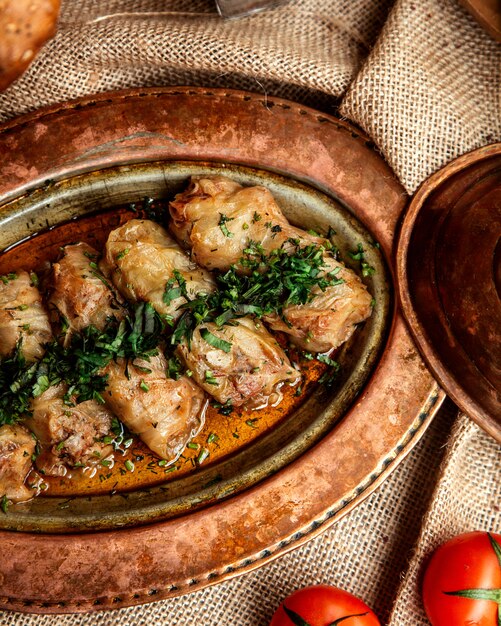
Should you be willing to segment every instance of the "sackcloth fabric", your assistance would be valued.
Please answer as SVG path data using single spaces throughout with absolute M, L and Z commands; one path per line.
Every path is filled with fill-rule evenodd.
M 289 98 L 344 117 L 358 123 L 373 139 L 410 194 L 430 174 L 458 155 L 501 138 L 501 47 L 483 31 L 455 0 L 293 0 L 278 8 L 236 21 L 222 21 L 210 0 L 63 0 L 57 36 L 47 44 L 23 76 L 0 95 L 0 122 L 45 105 L 98 92 L 139 86 L 190 85 L 244 89 Z M 419 599 L 419 582 L 423 563 L 434 547 L 457 533 L 477 529 L 501 531 L 501 447 L 447 401 L 417 446 L 380 487 L 348 515 L 314 540 L 252 573 L 182 597 L 131 608 L 89 615 L 39 616 L 0 612 L 0 626 L 79 626 L 146 625 L 187 626 L 199 623 L 210 625 L 266 626 L 282 597 L 300 586 L 321 582 L 338 585 L 362 597 L 388 626 L 419 626 L 428 624 Z

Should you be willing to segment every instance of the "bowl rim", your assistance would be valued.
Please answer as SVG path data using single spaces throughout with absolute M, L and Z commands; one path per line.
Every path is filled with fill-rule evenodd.
M 245 492 L 206 509 L 147 526 L 95 533 L 50 536 L 0 530 L 0 542 L 4 556 L 0 564 L 0 606 L 7 609 L 41 613 L 85 612 L 133 605 L 186 593 L 249 571 L 296 547 L 323 531 L 368 496 L 416 444 L 446 396 L 425 368 L 401 316 L 397 310 L 384 352 L 367 385 L 340 423 L 315 446 L 279 472 Z M 395 231 L 408 196 L 365 134 L 354 126 L 329 115 L 283 99 L 237 91 L 184 87 L 136 89 L 90 97 L 47 108 L 0 126 L 0 154 L 10 155 L 0 165 L 0 205 L 49 181 L 113 165 L 159 160 L 180 160 L 228 162 L 283 174 L 340 199 L 374 235 L 391 269 Z M 77 578 L 74 571 L 75 558 L 80 565 Z M 64 564 L 56 556 L 64 549 Z

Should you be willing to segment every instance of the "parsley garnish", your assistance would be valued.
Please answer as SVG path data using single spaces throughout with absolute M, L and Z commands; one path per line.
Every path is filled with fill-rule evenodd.
M 157 354 L 157 347 L 164 329 L 162 319 L 149 303 L 139 303 L 132 314 L 120 322 L 112 318 L 104 330 L 100 331 L 93 326 L 89 326 L 80 333 L 75 333 L 69 346 L 63 347 L 56 341 L 49 343 L 41 360 L 27 364 L 22 352 L 22 341 L 19 341 L 12 356 L 0 361 L 0 424 L 11 424 L 30 414 L 30 403 L 33 398 L 39 396 L 50 387 L 63 381 L 69 386 L 64 400 L 69 405 L 93 399 L 103 404 L 102 392 L 106 389 L 107 378 L 99 372 L 111 361 L 120 358 L 131 361 L 138 357 L 147 359 Z
M 208 384 L 217 386 L 219 384 L 216 378 L 213 374 L 211 370 L 206 370 L 205 373 L 205 382 Z
M 360 263 L 361 270 L 364 277 L 372 276 L 376 272 L 375 268 L 368 263 L 365 259 L 365 252 L 363 246 L 359 243 L 356 250 L 348 253 L 350 257 L 354 260 L 358 260 Z
M 0 499 L 0 508 L 5 515 L 7 514 L 10 502 L 5 494 Z
M 231 238 L 233 237 L 233 233 L 229 231 L 226 225 L 227 222 L 235 220 L 233 219 L 235 218 L 230 218 L 225 215 L 226 214 L 220 213 L 220 218 L 218 224 L 221 230 L 226 237 Z
M 218 337 L 212 333 L 206 328 L 202 328 L 200 331 L 202 338 L 209 344 L 227 353 L 231 351 L 232 344 L 229 342 L 222 339 Z

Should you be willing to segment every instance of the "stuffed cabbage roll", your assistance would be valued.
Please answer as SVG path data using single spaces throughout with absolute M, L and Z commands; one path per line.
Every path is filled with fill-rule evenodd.
M 181 245 L 190 250 L 192 259 L 202 267 L 212 270 L 226 271 L 231 265 L 237 265 L 250 241 L 259 243 L 267 253 L 279 247 L 290 238 L 302 240 L 309 244 L 312 240 L 321 243 L 321 238 L 313 238 L 308 233 L 289 224 L 270 192 L 264 187 L 244 187 L 232 180 L 223 176 L 212 177 L 192 177 L 188 189 L 177 195 L 169 206 L 171 218 L 170 228 Z
M 178 348 L 178 354 L 192 372 L 195 379 L 202 387 L 222 404 L 230 403 L 234 406 L 239 406 L 245 403 L 249 408 L 260 408 L 269 404 L 276 405 L 281 400 L 280 387 L 286 382 L 293 384 L 298 383 L 301 376 L 299 372 L 293 368 L 283 350 L 263 325 L 249 317 L 234 319 L 229 325 L 218 327 L 213 323 L 205 323 L 196 328 L 191 339 L 190 348 L 185 341 Z
M 34 274 L 29 274 L 25 270 L 0 277 L 0 358 L 10 356 L 19 341 L 22 340 L 22 351 L 26 361 L 32 361 L 43 356 L 45 344 L 52 339 L 52 332 L 47 314 L 43 306 L 41 295 L 35 284 L 37 280 Z
M 16 502 L 30 500 L 36 492 L 25 485 L 25 481 L 32 467 L 32 458 L 35 452 L 36 441 L 28 431 L 22 425 L 4 425 L 0 427 L 0 495 Z
M 110 286 L 99 270 L 97 263 L 99 254 L 88 244 L 82 242 L 65 246 L 62 250 L 62 257 L 52 265 L 52 275 L 49 281 L 50 296 L 48 304 L 52 319 L 63 331 L 65 345 L 69 344 L 72 335 L 91 325 L 102 330 L 108 319 L 113 317 L 119 319 L 123 318 L 124 310 Z
M 150 449 L 164 459 L 173 462 L 178 458 L 187 444 L 202 429 L 207 404 L 204 392 L 186 376 L 181 376 L 177 381 L 166 377 L 167 364 L 164 356 L 160 354 L 147 360 L 137 359 L 130 363 L 126 363 L 122 360 L 110 363 L 103 372 L 108 378 L 107 389 L 104 394 L 106 403 L 120 418 L 130 431 L 138 435 Z
M 194 380 L 220 402 L 230 401 L 236 406 L 249 402 L 253 405 L 266 404 L 265 398 L 275 397 L 276 389 L 286 382 L 295 382 L 298 378 L 285 353 L 272 336 L 262 325 L 258 328 L 251 318 L 241 318 L 218 330 L 214 324 L 206 325 L 196 330 L 189 347 L 185 341 L 178 349 L 178 354 L 188 368 L 192 371 Z M 145 220 L 133 220 L 110 234 L 106 247 L 106 267 L 111 268 L 111 274 L 119 289 L 125 296 L 134 300 L 148 300 L 158 312 L 176 318 L 183 312 L 178 308 L 187 301 L 181 294 L 179 278 L 186 281 L 185 287 L 188 298 L 193 298 L 201 293 L 212 293 L 216 287 L 211 275 L 206 271 L 196 267 L 167 232 L 156 223 Z M 227 352 L 212 346 L 200 336 L 210 328 L 213 336 L 231 337 L 231 341 L 225 340 Z M 217 369 L 218 384 L 207 382 L 206 373 L 212 370 L 213 365 Z M 257 370 L 268 359 L 265 372 Z
M 312 298 L 304 304 L 291 305 L 284 308 L 283 315 L 268 315 L 263 318 L 272 329 L 286 332 L 298 346 L 308 351 L 327 352 L 339 346 L 351 336 L 357 325 L 371 315 L 371 296 L 358 276 L 333 257 L 326 240 L 308 233 L 289 224 L 269 191 L 262 187 L 244 187 L 226 177 L 216 176 L 212 177 L 193 177 L 187 190 L 179 195 L 170 203 L 171 227 L 178 240 L 192 251 L 192 258 L 204 268 L 224 271 L 235 265 L 242 274 L 247 271 L 239 263 L 250 244 L 257 246 L 266 255 L 281 247 L 292 254 L 296 248 L 313 244 L 323 249 L 323 267 L 320 276 L 335 276 L 337 284 L 329 286 L 323 290 L 315 286 L 311 291 Z M 266 266 L 260 270 L 266 274 Z
M 190 440 L 203 426 L 206 401 L 204 392 L 185 376 L 174 381 L 166 376 L 167 363 L 161 353 L 149 360 L 139 359 L 127 363 L 121 359 L 109 363 L 100 373 L 107 378 L 107 388 L 102 394 L 107 407 L 116 414 L 131 431 L 139 436 L 149 448 L 163 458 L 173 462 L 179 455 Z M 86 316 L 99 330 L 103 330 L 109 317 L 122 317 L 124 312 L 112 297 L 103 294 L 103 289 L 110 292 L 110 286 L 101 280 L 96 280 L 87 272 L 81 273 L 89 254 L 97 260 L 98 252 L 89 246 L 73 246 L 70 254 L 65 255 L 64 273 L 54 272 L 54 295 L 51 302 L 61 311 L 70 311 L 74 306 L 69 300 L 87 298 Z M 67 284 L 73 284 L 74 288 L 70 290 L 63 287 Z
M 65 404 L 64 397 L 67 387 L 61 384 L 51 387 L 31 402 L 31 415 L 23 422 L 36 436 L 42 448 L 42 453 L 36 457 L 35 465 L 44 474 L 55 476 L 65 476 L 68 467 L 78 467 L 96 464 L 112 452 L 112 446 L 103 444 L 101 439 L 110 432 L 113 415 L 107 408 L 92 399 L 72 406 Z
M 147 220 L 138 220 L 134 219 L 111 232 L 106 244 L 103 269 L 123 296 L 131 302 L 148 301 L 161 314 L 176 320 L 181 314 L 179 307 L 187 301 L 180 293 L 175 297 L 165 298 L 166 284 L 177 282 L 176 275 L 184 281 L 187 294 L 192 297 L 199 293 L 208 293 L 214 289 L 214 281 L 208 272 L 196 266 L 180 248 L 173 238 L 157 223 Z

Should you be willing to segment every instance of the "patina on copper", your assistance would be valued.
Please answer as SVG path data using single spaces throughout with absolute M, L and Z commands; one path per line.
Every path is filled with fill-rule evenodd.
M 470 153 L 452 162 L 425 182 L 412 200 L 402 228 L 398 250 L 398 285 L 405 315 L 422 354 L 439 381 L 458 406 L 496 439 L 501 440 L 501 144 L 493 144 Z
M 394 312 L 384 351 L 369 380 L 339 423 L 312 447 L 287 466 L 247 490 L 205 508 L 146 526 L 102 532 L 55 535 L 1 531 L 0 536 L 3 557 L 0 563 L 0 606 L 23 611 L 52 612 L 89 611 L 141 603 L 190 591 L 250 570 L 314 537 L 367 496 L 415 444 L 445 396 L 420 359 L 399 312 Z M 0 128 L 0 154 L 9 155 L 0 165 L 0 202 L 4 204 L 23 195 L 36 198 L 37 188 L 102 168 L 161 160 L 227 163 L 276 172 L 305 183 L 340 201 L 365 225 L 379 243 L 388 263 L 391 259 L 394 231 L 407 198 L 402 188 L 366 137 L 349 124 L 287 101 L 239 92 L 183 88 L 138 90 L 89 98 L 35 113 Z

